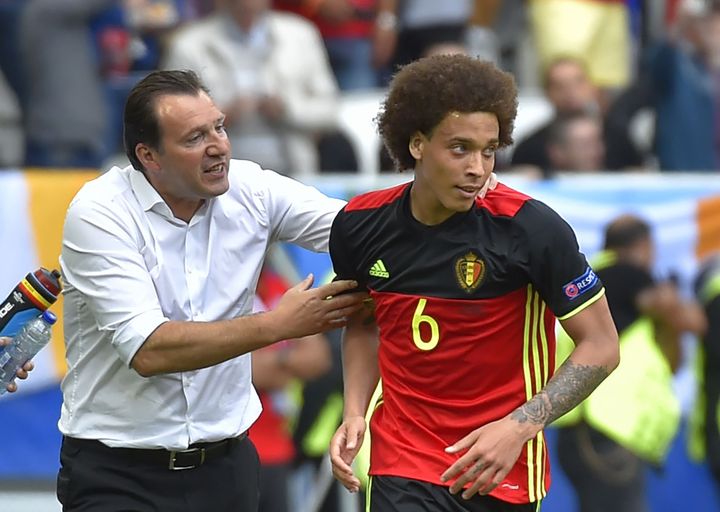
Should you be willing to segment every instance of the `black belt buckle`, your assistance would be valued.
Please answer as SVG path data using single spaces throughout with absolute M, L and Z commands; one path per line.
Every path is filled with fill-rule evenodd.
M 206 452 L 205 448 L 192 448 L 184 450 L 174 450 L 170 451 L 169 462 L 168 469 L 173 471 L 182 470 L 193 469 L 203 464 L 205 460 Z M 177 465 L 177 458 L 178 454 L 195 454 L 199 452 L 199 461 L 193 464 L 189 465 L 181 466 Z

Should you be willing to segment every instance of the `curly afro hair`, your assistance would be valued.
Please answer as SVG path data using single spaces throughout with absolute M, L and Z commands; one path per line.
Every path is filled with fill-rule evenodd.
M 388 95 L 376 120 L 379 133 L 398 170 L 414 169 L 415 161 L 408 148 L 412 136 L 419 132 L 430 138 L 434 129 L 450 112 L 470 113 L 485 112 L 495 114 L 499 123 L 499 141 L 501 147 L 512 144 L 512 130 L 517 111 L 517 89 L 512 75 L 497 68 L 494 64 L 464 55 L 437 55 L 420 59 L 403 67 L 393 78 Z

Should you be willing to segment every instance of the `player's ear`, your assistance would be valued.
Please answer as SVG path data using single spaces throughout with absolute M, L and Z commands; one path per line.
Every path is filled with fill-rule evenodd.
M 413 158 L 417 160 L 421 160 L 423 155 L 424 145 L 426 140 L 424 136 L 421 132 L 416 132 L 411 138 L 409 144 L 409 151 Z

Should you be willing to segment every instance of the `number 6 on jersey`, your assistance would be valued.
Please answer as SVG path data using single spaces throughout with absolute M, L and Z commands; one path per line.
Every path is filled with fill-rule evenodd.
M 413 340 L 415 344 L 420 350 L 427 351 L 433 350 L 438 344 L 440 335 L 438 323 L 432 316 L 422 314 L 427 303 L 427 299 L 423 298 L 418 301 L 418 302 L 412 321 Z M 430 339 L 426 342 L 422 337 L 420 326 L 424 323 L 428 324 L 430 331 Z

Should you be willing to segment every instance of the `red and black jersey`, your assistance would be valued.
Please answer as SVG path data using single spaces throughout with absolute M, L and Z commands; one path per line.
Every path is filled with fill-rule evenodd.
M 410 182 L 390 189 L 367 193 L 352 199 L 334 220 L 330 240 L 330 253 L 338 279 L 354 279 L 368 289 L 375 303 L 375 313 L 380 335 L 379 364 L 384 394 L 371 419 L 371 474 L 405 477 L 443 485 L 439 477 L 459 456 L 444 453 L 444 449 L 477 428 L 507 415 L 542 389 L 553 372 L 555 348 L 554 318 L 568 318 L 602 296 L 603 286 L 586 261 L 568 224 L 546 205 L 501 184 L 467 212 L 455 214 L 440 225 L 428 226 L 415 221 L 410 209 Z M 511 503 L 531 503 L 545 496 L 549 483 L 549 466 L 542 432 L 528 444 L 504 482 L 490 494 Z

